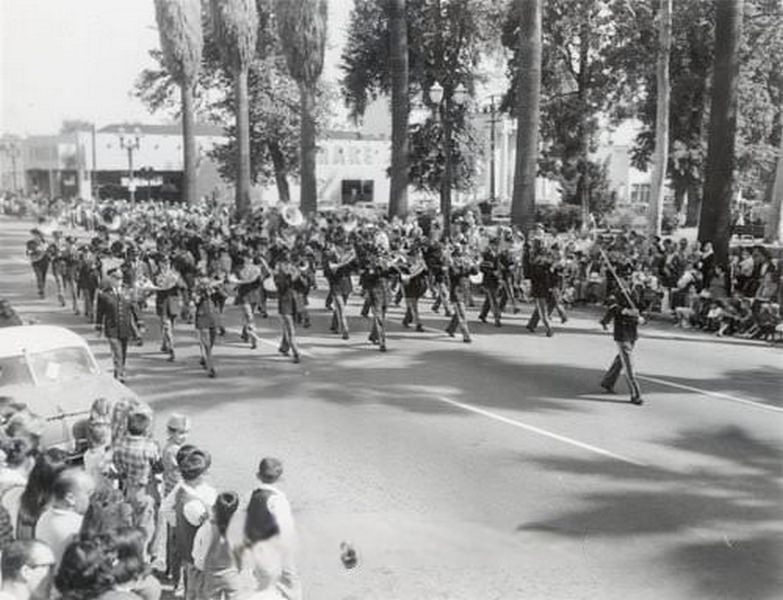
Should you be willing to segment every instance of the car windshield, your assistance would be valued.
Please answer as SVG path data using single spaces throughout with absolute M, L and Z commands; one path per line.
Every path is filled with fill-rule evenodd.
M 64 347 L 36 353 L 29 353 L 27 357 L 38 382 L 42 383 L 63 382 L 83 376 L 97 373 L 97 367 L 86 349 L 79 347 Z
M 11 385 L 31 385 L 34 383 L 26 361 L 24 356 L 12 356 L 0 358 L 0 388 Z

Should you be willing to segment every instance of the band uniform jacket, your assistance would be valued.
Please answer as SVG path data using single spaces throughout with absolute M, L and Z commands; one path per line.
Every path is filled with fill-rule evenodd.
M 500 282 L 499 277 L 500 263 L 498 254 L 493 249 L 487 249 L 482 254 L 482 261 L 480 265 L 480 269 L 483 274 L 483 286 L 489 288 L 497 288 Z
M 624 294 L 620 293 L 619 298 L 613 301 L 609 306 L 601 321 L 602 326 L 608 325 L 610 321 L 613 322 L 613 336 L 615 341 L 622 342 L 635 342 L 638 337 L 638 328 L 639 316 L 627 313 L 631 310 L 630 305 Z M 640 306 L 641 298 L 637 291 L 628 291 L 635 305 Z
M 529 273 L 531 284 L 531 296 L 539 298 L 546 298 L 551 288 L 551 264 L 545 256 L 541 255 L 532 259 L 530 265 Z
M 289 315 L 294 316 L 299 312 L 300 308 L 299 303 L 300 297 L 294 288 L 294 281 L 300 277 L 298 270 L 293 264 L 287 262 L 285 263 L 280 263 L 274 275 L 274 280 L 277 291 L 278 301 L 278 311 L 280 315 Z
M 102 326 L 104 334 L 108 337 L 120 339 L 132 339 L 135 334 L 135 310 L 133 304 L 122 293 L 112 289 L 107 289 L 100 292 L 97 303 L 96 324 Z
M 450 301 L 455 302 L 459 301 L 465 303 L 470 296 L 470 288 L 471 284 L 469 276 L 478 274 L 479 270 L 475 265 L 471 265 L 464 263 L 457 262 L 449 267 Z
M 256 265 L 251 264 L 243 267 L 238 274 L 240 279 L 249 283 L 237 284 L 235 301 L 237 305 L 247 304 L 253 306 L 261 304 L 262 300 L 262 291 L 261 287 L 263 282 L 261 269 Z
M 350 274 L 353 266 L 353 261 L 333 271 L 330 266 L 330 263 L 341 264 L 341 258 L 336 251 L 326 252 L 324 263 L 324 275 L 329 283 L 332 293 L 346 297 L 352 293 L 353 287 Z

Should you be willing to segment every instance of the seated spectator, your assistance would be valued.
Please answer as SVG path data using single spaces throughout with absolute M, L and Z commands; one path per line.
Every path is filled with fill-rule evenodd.
M 0 572 L 2 572 L 2 585 L 0 589 L 0 600 L 48 600 L 50 596 L 55 563 L 55 559 L 49 547 L 45 544 L 36 540 L 20 540 L 11 542 L 3 551 L 0 561 Z
M 70 468 L 61 472 L 57 477 L 52 487 L 52 501 L 50 506 L 44 510 L 38 521 L 36 529 L 36 537 L 47 544 L 51 549 L 58 565 L 68 544 L 77 537 L 81 529 L 83 517 L 89 506 L 89 500 L 94 488 L 94 484 L 92 480 L 82 469 Z

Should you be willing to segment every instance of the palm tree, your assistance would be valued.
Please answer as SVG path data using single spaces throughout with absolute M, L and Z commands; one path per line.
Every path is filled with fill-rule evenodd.
M 258 15 L 255 0 L 211 0 L 211 24 L 224 66 L 234 79 L 235 90 L 238 163 L 236 189 L 236 210 L 241 214 L 248 213 L 250 206 L 250 150 L 248 84 L 248 73 L 250 64 L 255 57 L 258 27 Z
M 535 214 L 535 186 L 537 170 L 540 104 L 542 44 L 542 0 L 517 0 L 521 18 L 519 36 L 520 62 L 516 112 L 517 118 L 517 147 L 511 215 L 511 221 L 525 232 L 529 231 L 534 224 Z
M 390 0 L 391 66 L 392 89 L 391 87 L 392 129 L 391 175 L 390 183 L 389 216 L 406 217 L 408 210 L 407 188 L 408 184 L 408 138 L 409 98 L 408 94 L 409 78 L 406 8 L 406 0 Z
M 165 67 L 174 82 L 180 87 L 182 120 L 184 177 L 183 182 L 183 198 L 187 204 L 196 203 L 196 147 L 194 125 L 193 95 L 201 64 L 203 41 L 201 6 L 199 0 L 155 0 L 156 17 Z
M 304 214 L 313 214 L 317 208 L 315 103 L 317 82 L 323 70 L 328 8 L 326 0 L 276 0 L 275 9 L 279 38 L 281 42 L 290 74 L 299 85 L 300 97 L 301 123 L 300 149 L 301 155 L 301 185 L 300 208 Z

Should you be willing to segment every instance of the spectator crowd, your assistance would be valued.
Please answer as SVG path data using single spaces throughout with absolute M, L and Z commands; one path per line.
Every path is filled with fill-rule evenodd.
M 149 406 L 137 400 L 120 401 L 112 406 L 104 399 L 94 400 L 88 419 L 82 423 L 90 445 L 79 455 L 40 446 L 40 422 L 24 407 L 5 397 L 2 403 L 3 428 L 0 443 L 0 599 L 127 600 L 158 600 L 166 587 L 175 596 L 191 600 L 300 599 L 301 589 L 295 567 L 296 534 L 289 501 L 278 485 L 284 468 L 278 458 L 262 458 L 254 478 L 249 473 L 247 493 L 216 489 L 210 480 L 211 459 L 208 451 L 189 440 L 190 422 L 184 414 L 171 414 L 166 422 L 167 439 L 159 441 L 152 435 L 154 416 Z

